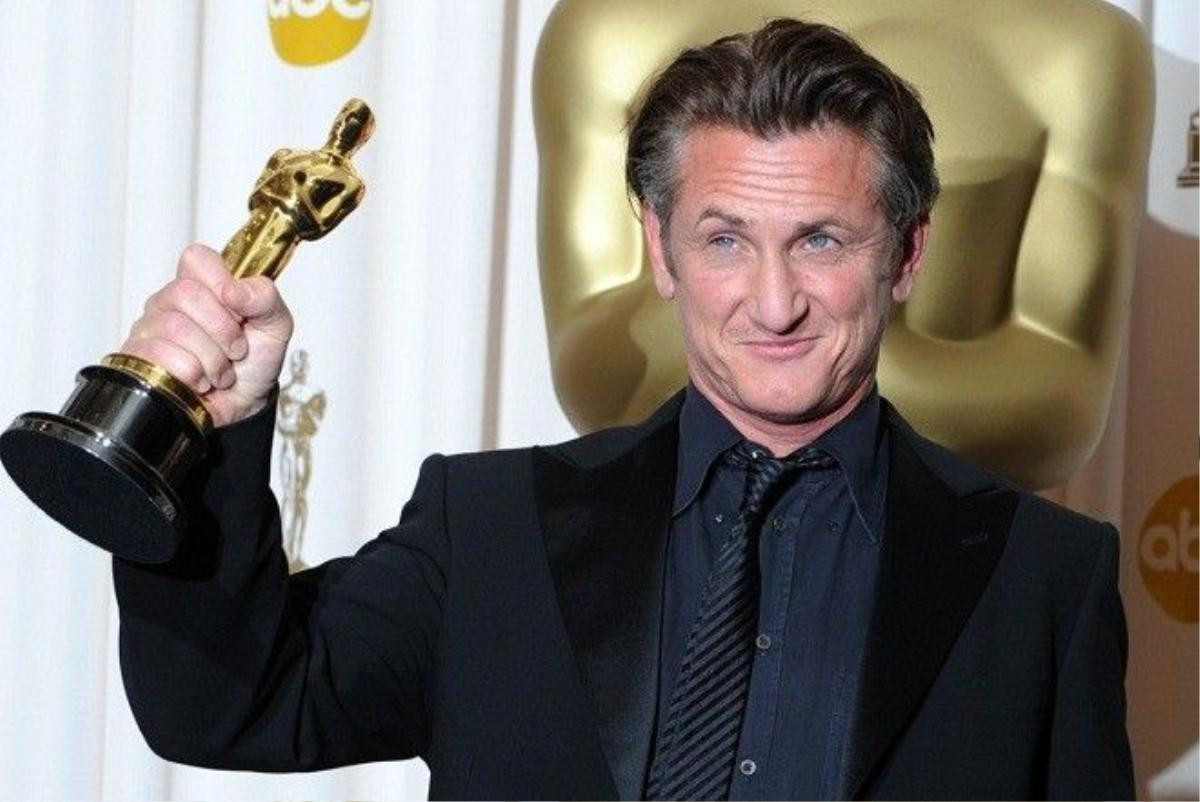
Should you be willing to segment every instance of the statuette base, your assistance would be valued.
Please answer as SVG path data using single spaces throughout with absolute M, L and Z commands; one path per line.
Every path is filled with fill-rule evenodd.
M 195 423 L 190 410 L 171 395 L 134 373 L 106 365 L 86 367 L 78 375 L 78 385 L 59 414 L 31 412 L 20 415 L 0 437 L 0 461 L 19 488 L 52 518 L 76 534 L 115 555 L 140 563 L 162 563 L 173 559 L 187 531 L 186 518 L 178 487 L 191 467 L 206 453 L 205 432 Z

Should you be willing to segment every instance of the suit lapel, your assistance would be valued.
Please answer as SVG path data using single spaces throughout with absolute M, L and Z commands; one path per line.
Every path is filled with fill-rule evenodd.
M 610 766 L 618 795 L 627 800 L 641 796 L 650 750 L 657 702 L 660 629 L 665 557 L 676 464 L 678 403 L 644 424 L 645 435 L 627 451 L 594 466 L 580 466 L 545 448 L 534 451 L 534 475 L 540 518 L 559 604 L 585 689 L 592 703 L 601 743 Z
M 910 430 L 900 421 L 891 425 L 887 512 L 873 612 L 864 650 L 858 706 L 851 735 L 840 797 L 850 799 L 859 794 L 918 707 L 970 615 L 1004 547 L 1018 494 L 994 485 L 960 496 L 926 466 L 909 441 Z

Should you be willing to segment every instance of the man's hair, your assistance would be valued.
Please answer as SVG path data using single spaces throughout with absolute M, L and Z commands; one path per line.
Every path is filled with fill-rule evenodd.
M 915 89 L 845 34 L 829 26 L 777 18 L 756 31 L 723 37 L 704 47 L 686 49 L 654 78 L 631 119 L 625 181 L 640 205 L 647 202 L 667 229 L 679 180 L 677 172 L 684 138 L 700 125 L 734 128 L 768 140 L 833 124 L 840 125 L 862 137 L 876 154 L 878 175 L 874 177 L 877 198 L 898 242 L 915 222 L 927 216 L 940 190 L 932 153 L 933 129 Z

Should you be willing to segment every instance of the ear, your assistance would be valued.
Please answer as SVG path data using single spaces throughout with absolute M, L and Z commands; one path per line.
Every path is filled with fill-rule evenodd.
M 675 277 L 669 268 L 663 242 L 663 232 L 660 220 L 648 202 L 642 205 L 642 222 L 646 252 L 650 262 L 654 281 L 658 294 L 666 301 L 674 298 L 677 290 Z
M 902 244 L 902 255 L 898 264 L 893 268 L 891 276 L 891 297 L 896 304 L 906 300 L 911 294 L 916 276 L 922 267 L 930 222 L 928 216 L 923 216 L 910 229 L 905 240 Z

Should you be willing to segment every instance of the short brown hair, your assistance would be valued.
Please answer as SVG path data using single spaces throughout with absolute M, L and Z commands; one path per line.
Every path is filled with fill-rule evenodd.
M 686 49 L 654 78 L 631 118 L 626 163 L 626 182 L 639 204 L 648 203 L 666 227 L 675 201 L 678 159 L 685 136 L 697 126 L 712 125 L 735 128 L 767 139 L 837 123 L 860 135 L 873 149 L 881 170 L 875 178 L 878 200 L 896 235 L 903 238 L 914 223 L 928 215 L 940 189 L 932 153 L 933 128 L 915 89 L 845 34 L 829 26 L 777 18 L 756 31 L 723 37 L 704 47 Z

